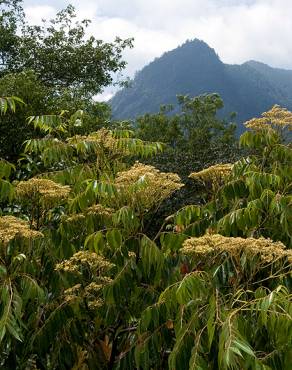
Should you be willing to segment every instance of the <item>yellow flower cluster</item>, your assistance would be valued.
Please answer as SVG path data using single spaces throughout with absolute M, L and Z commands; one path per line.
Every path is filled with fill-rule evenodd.
M 168 173 L 160 172 L 159 170 L 152 166 L 137 162 L 128 170 L 119 172 L 115 180 L 115 183 L 122 192 L 127 193 L 131 189 L 133 193 L 129 193 L 129 197 L 133 201 L 137 200 L 141 208 L 149 208 L 156 204 L 158 204 L 169 196 L 175 191 L 179 189 L 183 186 L 178 175 L 173 173 Z
M 113 267 L 114 265 L 106 260 L 105 258 L 99 255 L 94 252 L 86 251 L 79 251 L 73 255 L 70 259 L 62 261 L 61 263 L 57 264 L 55 269 L 59 271 L 70 272 L 80 274 L 80 270 L 84 268 L 89 268 L 91 271 L 101 275 L 105 273 Z
M 70 190 L 70 186 L 63 186 L 51 180 L 38 178 L 33 178 L 26 181 L 22 181 L 17 184 L 16 189 L 16 193 L 19 199 L 26 201 L 34 202 L 40 199 L 45 207 L 53 207 L 61 201 L 69 196 Z
M 86 299 L 89 309 L 96 309 L 102 305 L 103 301 L 101 297 L 102 288 L 113 281 L 109 276 L 104 276 L 114 265 L 102 257 L 93 252 L 85 251 L 80 251 L 76 253 L 69 259 L 57 264 L 55 269 L 58 271 L 70 272 L 80 276 L 85 268 L 89 268 L 93 275 L 93 279 L 95 280 L 84 286 L 84 284 L 77 284 L 72 287 L 67 289 L 64 293 L 66 302 L 79 298 Z
M 117 146 L 117 139 L 113 137 L 113 135 L 111 131 L 107 129 L 103 128 L 96 132 L 92 133 L 88 136 L 88 139 L 96 142 L 100 144 L 106 148 L 112 150 L 116 148 Z
M 255 130 L 268 129 L 272 127 L 267 123 L 269 123 L 267 119 L 265 118 L 253 118 L 243 124 L 248 128 Z
M 89 215 L 96 215 L 111 216 L 114 212 L 115 211 L 111 208 L 106 207 L 100 204 L 96 204 L 92 206 L 87 208 L 84 212 L 85 213 Z
M 233 165 L 228 163 L 229 164 L 217 164 L 209 167 L 201 171 L 192 173 L 188 176 L 193 179 L 202 181 L 204 183 L 209 183 L 216 184 L 220 185 L 224 180 L 227 177 L 231 174 L 232 169 Z
M 102 299 L 98 298 L 91 300 L 88 302 L 88 307 L 93 310 L 98 308 L 102 306 L 104 302 Z
M 246 122 L 245 121 L 245 126 L 254 130 L 269 129 L 277 128 L 280 129 L 289 128 L 287 129 L 292 130 L 292 113 L 285 108 L 283 108 L 278 105 L 274 105 L 271 110 L 263 113 L 261 118 L 254 118 Z
M 112 151 L 116 151 L 119 147 L 118 143 L 120 143 L 118 139 L 114 137 L 111 131 L 105 128 L 101 128 L 101 129 L 95 132 L 93 132 L 86 136 L 77 135 L 67 139 L 68 144 L 78 147 L 78 144 L 85 143 L 86 143 L 93 146 L 96 152 L 97 152 L 102 149 L 106 149 Z M 120 148 L 119 148 L 120 151 L 122 149 Z
M 96 309 L 101 306 L 104 303 L 102 299 L 97 297 L 99 296 L 97 295 L 101 295 L 101 291 L 105 284 L 98 284 L 94 282 L 92 282 L 84 288 L 84 297 L 88 299 L 88 305 L 90 309 Z
M 81 284 L 77 284 L 73 286 L 74 287 L 69 288 L 66 290 L 65 290 L 64 294 L 68 296 L 75 295 L 77 295 L 79 292 L 81 288 Z
M 19 237 L 19 238 L 30 239 L 41 237 L 44 235 L 37 231 L 30 229 L 28 222 L 13 216 L 2 216 L 0 219 L 0 243 L 7 244 L 12 240 Z
M 280 242 L 275 242 L 269 239 L 261 238 L 258 239 L 254 238 L 227 237 L 217 234 L 206 234 L 205 236 L 199 237 L 193 237 L 184 241 L 181 252 L 186 255 L 205 255 L 207 256 L 214 253 L 227 252 L 233 255 L 240 255 L 241 251 L 252 256 L 259 255 L 263 261 L 268 262 L 274 261 L 276 259 L 287 257 L 290 263 L 292 260 L 292 250 L 287 250 L 284 244 Z
M 96 204 L 86 209 L 81 213 L 74 214 L 67 216 L 63 216 L 62 218 L 63 222 L 69 223 L 76 226 L 84 224 L 84 223 L 87 219 L 87 217 L 95 216 L 99 216 L 97 215 L 108 217 L 112 215 L 115 211 L 112 209 L 99 204 Z
M 131 258 L 136 258 L 136 253 L 131 251 L 128 251 L 128 257 Z
M 82 213 L 78 213 L 80 214 L 75 214 L 68 216 L 64 216 L 62 217 L 62 221 L 69 222 L 67 223 L 74 224 L 83 224 L 86 218 L 84 214 Z
M 85 290 L 86 294 L 90 295 L 94 295 L 102 289 L 103 285 L 104 284 L 98 284 L 94 282 L 91 282 L 90 284 L 85 287 Z
M 88 307 L 91 309 L 96 309 L 102 306 L 104 302 L 102 299 L 97 296 L 101 295 L 101 291 L 105 284 L 98 284 L 94 282 L 92 282 L 83 288 L 81 284 L 77 284 L 72 287 L 67 289 L 64 293 L 65 297 L 65 301 L 68 302 L 74 300 L 78 298 L 86 299 L 87 301 Z

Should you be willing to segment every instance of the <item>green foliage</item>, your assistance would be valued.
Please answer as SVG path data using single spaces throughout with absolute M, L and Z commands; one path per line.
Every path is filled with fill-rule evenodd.
M 0 159 L 0 202 L 6 201 L 7 200 L 12 199 L 14 193 L 14 189 L 10 182 L 9 183 L 10 176 L 13 170 L 14 170 L 14 166 L 8 162 L 2 159 Z
M 86 110 L 80 109 L 74 113 L 63 110 L 60 114 L 31 115 L 25 124 L 41 136 L 26 140 L 23 159 L 16 167 L 5 160 L 0 160 L 0 181 L 2 213 L 0 218 L 0 364 L 3 369 L 157 369 L 209 369 L 228 370 L 289 369 L 292 357 L 291 252 L 291 145 L 281 140 L 282 135 L 268 130 L 253 130 L 241 139 L 241 145 L 249 148 L 250 156 L 225 165 L 219 164 L 189 176 L 198 191 L 199 203 L 187 205 L 171 214 L 156 228 L 161 209 L 182 186 L 180 179 L 175 173 L 162 172 L 151 166 L 133 161 L 138 158 L 145 160 L 160 153 L 164 147 L 161 143 L 137 139 L 134 131 L 123 128 L 103 128 L 93 131 L 86 126 Z M 187 99 L 185 105 L 203 103 Z M 202 181 L 206 189 L 202 194 Z
M 22 7 L 22 1 L 16 0 L 0 1 L 0 96 L 18 96 L 27 104 L 13 114 L 7 114 L 5 118 L 1 117 L 0 128 L 0 156 L 15 162 L 22 151 L 22 143 L 29 138 L 42 136 L 40 132 L 27 128 L 25 121 L 28 116 L 45 114 L 49 115 L 64 110 L 68 110 L 70 116 L 79 109 L 84 111 L 84 126 L 75 131 L 79 133 L 87 133 L 107 125 L 110 117 L 110 107 L 103 103 L 97 103 L 91 98 L 107 86 L 112 83 L 116 72 L 120 72 L 125 66 L 122 56 L 124 49 L 132 46 L 132 40 L 122 40 L 118 38 L 112 43 L 106 43 L 96 39 L 92 36 L 88 38 L 86 34 L 90 22 L 86 19 L 80 22 L 76 21 L 75 9 L 70 5 L 55 16 L 56 18 L 39 26 L 28 25 Z M 13 100 L 1 100 L 0 104 L 1 110 L 8 109 L 6 103 L 13 104 Z M 14 141 L 9 140 L 13 136 Z
M 206 94 L 192 98 L 180 95 L 177 98 L 181 112 L 170 115 L 171 111 L 175 108 L 171 106 L 162 106 L 159 113 L 155 114 L 147 114 L 137 118 L 137 132 L 140 137 L 145 140 L 155 140 L 167 143 L 174 148 L 182 149 L 184 151 L 188 150 L 189 152 L 200 150 L 204 144 L 205 150 L 208 150 L 212 142 L 224 144 L 232 144 L 234 140 L 235 125 L 231 123 L 227 123 L 223 120 L 217 117 L 217 111 L 223 107 L 223 102 L 218 94 Z
M 11 174 L 15 168 L 12 164 L 5 160 L 0 157 L 0 206 L 3 201 L 11 200 L 14 194 L 14 189 L 9 181 Z M 16 104 L 23 104 L 22 100 L 16 97 L 0 97 L 0 111 L 1 115 L 6 113 L 9 108 L 13 112 L 15 112 Z
M 0 97 L 0 110 L 1 114 L 4 114 L 9 110 L 14 113 L 15 113 L 16 108 L 16 104 L 23 104 L 23 102 L 20 98 L 16 97 Z
M 85 36 L 90 20 L 77 21 L 74 7 L 70 5 L 65 9 L 59 12 L 54 19 L 39 26 L 28 25 L 23 15 L 20 24 L 21 34 L 17 35 L 15 24 L 17 19 L 17 9 L 13 6 L 9 13 L 3 15 L 2 27 L 11 31 L 11 43 L 14 39 L 13 50 L 0 50 L 5 56 L 5 61 L 2 66 L 1 76 L 11 73 L 20 72 L 27 70 L 34 70 L 46 87 L 53 87 L 55 91 L 60 93 L 64 89 L 70 89 L 72 93 L 84 95 L 90 97 L 112 82 L 112 73 L 122 70 L 126 63 L 121 60 L 123 50 L 127 47 L 131 47 L 131 40 L 122 40 L 118 38 L 112 43 L 106 43 L 96 39 L 92 36 L 88 38 Z M 2 32 L 0 37 L 5 38 L 9 37 Z M 6 44 L 3 39 L 0 44 Z M 66 64 L 66 69 L 62 68 Z M 1 6 L 5 8 L 5 4 Z
M 242 156 L 243 150 L 239 149 L 234 135 L 235 125 L 231 122 L 218 118 L 218 111 L 223 107 L 223 102 L 218 94 L 206 94 L 191 98 L 188 96 L 178 96 L 180 113 L 171 106 L 162 106 L 159 113 L 155 114 L 147 114 L 137 118 L 136 122 L 137 128 L 136 133 L 144 140 L 157 140 L 166 143 L 168 146 L 166 150 L 156 156 L 149 159 L 145 162 L 153 165 L 163 171 L 178 172 L 186 186 L 176 192 L 172 198 L 167 200 L 160 209 L 156 228 L 153 223 L 156 220 L 152 220 L 152 229 L 158 230 L 163 219 L 176 210 L 188 204 L 200 203 L 202 196 L 199 192 L 204 192 L 203 187 L 199 184 L 195 185 L 187 178 L 191 172 L 198 171 L 205 167 L 216 163 L 229 162 L 234 162 Z
M 237 130 L 238 136 L 245 131 L 243 122 L 265 111 L 276 102 L 292 111 L 292 74 L 291 70 L 276 68 L 254 61 L 248 61 L 240 65 L 228 64 L 221 61 L 218 53 L 203 41 L 198 39 L 188 40 L 187 41 L 157 58 L 143 68 L 135 77 L 128 87 L 121 90 L 111 99 L 113 114 L 116 119 L 134 119 L 138 116 L 149 112 L 154 113 L 158 112 L 161 104 L 173 104 L 176 113 L 179 108 L 177 104 L 177 94 L 197 96 L 203 93 L 219 93 L 224 101 L 224 107 L 220 117 L 225 117 L 231 112 L 236 112 L 238 125 Z
M 15 57 L 17 52 L 15 46 L 18 40 L 17 29 L 18 25 L 22 22 L 24 15 L 23 10 L 21 4 L 23 0 L 0 0 L 0 11 L 1 9 L 0 18 L 0 72 L 0 77 L 2 75 L 2 71 L 5 67 L 8 61 L 12 56 Z

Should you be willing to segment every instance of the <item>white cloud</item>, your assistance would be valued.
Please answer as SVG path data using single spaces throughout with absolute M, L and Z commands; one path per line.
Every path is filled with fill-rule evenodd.
M 108 101 L 113 97 L 114 93 L 114 92 L 103 91 L 105 92 L 98 94 L 93 97 L 94 100 L 100 102 L 104 101 Z
M 27 19 L 30 24 L 40 25 L 42 23 L 42 19 L 48 19 L 52 18 L 55 14 L 56 13 L 56 9 L 52 6 L 48 5 L 38 5 L 34 6 L 31 6 L 25 7 L 25 11 Z
M 79 17 L 92 19 L 90 30 L 96 37 L 108 41 L 113 41 L 116 35 L 124 38 L 135 37 L 134 49 L 125 51 L 125 58 L 129 65 L 124 73 L 131 76 L 146 64 L 166 51 L 174 48 L 188 39 L 199 38 L 203 40 L 216 50 L 223 62 L 230 63 L 240 63 L 252 59 L 264 62 L 277 67 L 292 68 L 292 44 L 290 40 L 292 32 L 292 0 L 165 0 L 71 0 L 78 10 Z M 57 6 L 55 0 L 44 0 L 42 6 L 26 8 L 29 18 L 34 21 L 46 16 L 50 17 L 54 9 L 51 5 Z M 70 2 L 63 0 L 59 7 L 63 7 Z M 33 0 L 25 0 L 27 4 Z

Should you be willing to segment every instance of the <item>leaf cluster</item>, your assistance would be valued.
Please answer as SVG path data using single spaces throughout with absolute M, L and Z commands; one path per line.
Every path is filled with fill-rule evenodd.
M 155 156 L 164 148 L 160 143 L 140 140 L 131 130 L 105 128 L 89 133 L 76 133 L 83 124 L 83 114 L 81 110 L 72 115 L 66 112 L 56 115 L 34 115 L 26 123 L 41 133 L 41 138 L 28 140 L 25 147 L 26 159 L 22 161 L 21 182 L 11 183 L 11 174 L 15 168 L 6 161 L 0 161 L 0 183 L 7 183 L 11 190 L 1 199 L 5 204 L 0 220 L 8 237 L 0 243 L 0 362 L 3 369 L 19 368 L 60 369 L 74 368 L 97 369 L 247 369 L 289 369 L 292 355 L 291 252 L 291 148 L 278 133 L 268 130 L 248 132 L 241 137 L 240 143 L 251 151 L 251 155 L 227 166 L 216 165 L 199 174 L 190 176 L 198 190 L 204 181 L 205 193 L 199 204 L 190 204 L 168 216 L 157 232 L 149 231 L 161 205 L 182 185 L 177 174 L 161 172 L 152 166 L 139 163 L 132 165 L 132 159 Z M 228 167 L 214 186 L 215 174 Z M 14 222 L 7 227 L 7 217 Z

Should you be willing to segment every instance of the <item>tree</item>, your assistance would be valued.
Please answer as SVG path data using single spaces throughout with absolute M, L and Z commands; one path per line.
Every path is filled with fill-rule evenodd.
M 16 12 L 22 6 L 19 4 L 8 13 L 3 11 L 2 33 L 0 37 L 0 44 L 3 48 L 0 52 L 3 56 L 3 64 L 1 70 L 1 75 L 29 70 L 34 70 L 38 77 L 46 86 L 53 87 L 57 94 L 68 88 L 73 95 L 90 97 L 100 92 L 102 88 L 112 83 L 113 79 L 113 73 L 120 71 L 124 68 L 126 63 L 122 59 L 122 53 L 125 48 L 132 46 L 132 39 L 122 40 L 118 38 L 112 43 L 105 43 L 92 36 L 87 37 L 86 33 L 90 20 L 74 21 L 76 15 L 74 7 L 70 5 L 65 9 L 57 13 L 56 17 L 48 22 L 44 21 L 42 26 L 30 26 L 25 22 L 25 18 L 21 19 L 24 24 L 18 25 Z M 6 29 L 11 40 L 9 44 L 13 44 L 13 48 L 4 49 L 7 36 Z M 16 36 L 17 24 L 21 30 L 20 35 Z
M 154 139 L 161 142 L 168 144 L 170 147 L 174 148 L 181 144 L 183 137 L 182 129 L 180 123 L 180 119 L 179 115 L 171 115 L 173 108 L 170 104 L 169 106 L 160 106 L 160 112 L 156 114 L 150 114 L 148 113 L 142 116 L 137 117 L 136 121 L 137 129 L 137 134 L 141 139 L 146 140 Z
M 218 94 L 205 94 L 193 98 L 186 96 L 178 95 L 178 101 L 181 112 L 172 115 L 173 106 L 162 106 L 158 114 L 147 114 L 137 118 L 137 123 L 138 134 L 141 138 L 148 139 L 151 137 L 156 140 L 168 143 L 173 148 L 183 148 L 183 150 L 196 151 L 203 147 L 206 149 L 213 143 L 224 143 L 231 144 L 234 140 L 235 124 L 222 119 L 218 118 L 218 112 L 223 106 L 223 101 Z
M 24 102 L 28 102 L 28 104 L 22 106 L 14 112 L 9 112 L 4 116 L 0 116 L 0 157 L 5 158 L 14 162 L 17 160 L 22 149 L 23 142 L 34 134 L 34 133 L 25 123 L 27 116 L 34 114 L 39 114 L 49 109 L 51 90 L 44 86 L 37 78 L 33 72 L 23 72 L 18 74 L 10 74 L 0 79 L 0 90 L 3 96 L 8 96 L 15 95 L 21 98 Z
M 200 170 L 205 166 L 210 165 L 224 161 L 234 161 L 241 157 L 241 152 L 238 148 L 236 138 L 234 137 L 235 127 L 232 116 L 227 119 L 218 118 L 218 112 L 223 106 L 223 102 L 221 98 L 218 94 L 206 94 L 195 97 L 183 96 L 178 96 L 179 106 L 179 113 L 171 105 L 161 106 L 160 112 L 156 114 L 146 114 L 136 119 L 135 126 L 137 126 L 137 136 L 144 140 L 156 140 L 167 144 L 167 149 L 158 155 L 147 160 L 147 163 L 151 164 L 163 171 L 167 171 L 174 172 L 180 175 L 186 185 L 170 199 L 160 209 L 161 214 L 152 221 L 152 229 L 155 229 L 154 223 L 157 223 L 158 230 L 161 222 L 170 213 L 181 207 L 196 202 L 200 202 L 201 196 L 199 187 L 194 185 L 188 178 L 189 173 Z
M 102 129 L 88 135 L 75 135 L 75 122 L 80 123 L 80 111 L 67 119 L 66 114 L 31 117 L 28 123 L 45 134 L 44 138 L 28 140 L 25 152 L 36 162 L 33 177 L 11 184 L 14 196 L 0 218 L 0 364 L 3 369 L 64 369 L 68 368 L 103 369 L 219 369 L 265 370 L 290 369 L 292 350 L 291 289 L 291 170 L 291 147 L 282 140 L 282 131 L 292 127 L 292 113 L 277 106 L 260 118 L 247 123 L 250 131 L 242 136 L 241 144 L 252 149 L 254 154 L 233 164 L 220 164 L 192 174 L 191 181 L 204 182 L 207 197 L 202 205 L 189 205 L 168 216 L 155 236 L 151 237 L 145 221 L 148 216 L 156 217 L 158 206 L 183 185 L 176 174 L 163 172 L 142 163 L 131 164 L 131 159 L 156 154 L 163 148 L 158 144 L 137 140 L 130 131 Z M 0 164 L 6 183 L 11 171 L 6 161 Z
M 16 0 L 6 0 L 0 2 L 1 11 L 0 22 L 0 56 L 1 60 L 0 71 L 0 89 L 1 95 L 17 95 L 27 104 L 13 115 L 8 115 L 1 117 L 0 128 L 0 155 L 14 162 L 22 151 L 22 144 L 30 135 L 39 135 L 39 132 L 26 130 L 25 119 L 32 114 L 51 114 L 58 111 L 68 110 L 71 115 L 78 109 L 84 110 L 87 124 L 83 128 L 95 130 L 102 125 L 106 125 L 110 115 L 110 108 L 96 102 L 91 98 L 113 82 L 114 73 L 120 71 L 125 67 L 125 63 L 122 59 L 122 53 L 125 48 L 132 46 L 132 40 L 122 40 L 118 38 L 112 43 L 105 43 L 92 37 L 87 37 L 86 33 L 89 21 L 85 20 L 81 22 L 75 21 L 76 15 L 74 8 L 70 6 L 58 13 L 54 19 L 48 22 L 44 21 L 43 26 L 31 26 L 26 23 L 25 16 L 22 9 L 22 1 Z
M 23 21 L 24 17 L 22 6 L 21 7 L 22 0 L 0 0 L 0 64 L 0 76 L 2 76 L 3 70 L 11 59 L 16 57 L 17 51 L 17 47 L 16 47 L 19 37 L 17 34 L 17 29 L 20 23 Z
M 14 162 L 18 159 L 20 154 L 23 150 L 23 144 L 25 140 L 34 137 L 40 137 L 42 133 L 27 126 L 26 121 L 28 117 L 32 115 L 49 114 L 56 112 L 67 111 L 68 117 L 78 110 L 83 110 L 83 123 L 82 127 L 76 127 L 76 133 L 82 134 L 86 134 L 104 126 L 108 126 L 111 114 L 110 107 L 105 103 L 101 103 L 88 99 L 75 97 L 73 98 L 70 93 L 65 92 L 61 95 L 57 95 L 53 87 L 49 87 L 39 80 L 36 74 L 32 71 L 23 72 L 10 74 L 0 78 L 0 90 L 4 96 L 8 96 L 15 95 L 21 98 L 26 104 L 21 106 L 14 112 L 9 112 L 4 116 L 0 116 L 0 156 Z
M 178 100 L 182 112 L 181 115 L 181 126 L 187 143 L 190 148 L 193 146 L 195 148 L 199 146 L 200 147 L 203 142 L 206 148 L 211 142 L 221 141 L 223 143 L 231 143 L 234 139 L 234 135 L 236 127 L 234 123 L 223 120 L 218 118 L 218 112 L 223 106 L 223 100 L 218 94 L 214 93 L 215 94 L 206 94 L 191 98 L 192 97 L 179 95 Z

